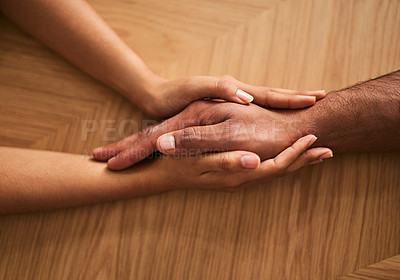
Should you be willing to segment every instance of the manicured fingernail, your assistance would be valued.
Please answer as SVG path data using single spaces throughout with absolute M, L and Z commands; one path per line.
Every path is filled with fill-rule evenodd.
M 171 150 L 175 149 L 175 139 L 173 135 L 162 135 L 162 136 L 158 138 L 158 143 L 161 149 L 165 151 Z
M 332 152 L 328 152 L 324 154 L 319 157 L 319 158 L 322 162 L 323 159 L 332 158 L 333 157 L 333 153 Z
M 243 168 L 254 169 L 258 167 L 260 162 L 258 157 L 255 155 L 245 155 L 241 157 L 241 164 Z
M 314 96 L 307 96 L 304 95 L 300 97 L 304 100 L 303 101 L 307 100 L 308 103 L 313 104 L 316 102 L 316 97 Z
M 311 135 L 310 138 L 309 142 L 307 146 L 308 147 L 310 147 L 317 139 L 318 138 L 314 135 Z
M 252 102 L 254 98 L 249 94 L 240 89 L 239 88 L 236 92 L 237 97 L 243 101 L 243 102 L 248 103 Z

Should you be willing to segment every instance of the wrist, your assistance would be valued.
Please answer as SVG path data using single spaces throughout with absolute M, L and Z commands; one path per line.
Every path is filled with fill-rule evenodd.
M 142 91 L 143 97 L 139 99 L 141 100 L 134 103 L 143 110 L 143 111 L 152 116 L 158 116 L 159 112 L 160 106 L 166 100 L 163 100 L 163 95 L 164 85 L 168 80 L 159 76 L 154 74 L 148 77 L 143 83 L 143 87 Z
M 299 129 L 301 136 L 312 134 L 316 136 L 318 140 L 310 147 L 321 147 L 319 146 L 329 147 L 329 140 L 330 138 L 329 133 L 329 129 L 334 127 L 331 121 L 330 116 L 332 112 L 327 98 L 326 97 L 320 101 L 317 101 L 313 106 L 299 110 L 296 116 L 296 118 L 300 124 L 300 128 Z
M 315 110 L 311 110 L 311 106 L 310 108 L 300 109 L 292 110 L 294 109 L 282 110 L 283 114 L 279 116 L 278 124 L 281 124 L 281 127 L 277 126 L 277 131 L 283 133 L 281 139 L 285 139 L 287 141 L 283 144 L 287 146 L 290 145 L 300 138 L 306 135 L 311 134 L 318 136 L 321 132 L 320 123 L 322 116 L 316 114 Z M 281 114 L 281 109 L 275 111 Z
M 119 60 L 113 63 L 117 66 L 111 69 L 107 68 L 107 72 L 97 76 L 103 77 L 99 80 L 101 80 L 126 97 L 131 102 L 138 107 L 148 113 L 148 108 L 152 105 L 154 106 L 155 99 L 157 98 L 157 92 L 161 84 L 166 81 L 166 80 L 155 73 L 138 57 L 134 53 L 130 52 L 124 56 L 123 61 Z
M 357 145 L 360 139 L 354 138 L 361 130 L 363 114 L 355 104 L 361 102 L 362 98 L 358 93 L 356 95 L 349 93 L 347 89 L 331 92 L 324 98 L 313 106 L 305 109 L 301 111 L 301 118 L 304 124 L 305 133 L 312 133 L 319 139 L 310 147 L 321 147 L 321 146 L 330 148 L 335 152 L 341 152 L 345 151 L 347 146 Z M 354 118 L 355 118 L 361 117 L 356 122 Z
M 146 113 L 152 115 L 156 114 L 156 106 L 159 102 L 160 96 L 160 92 L 162 84 L 167 80 L 159 76 L 149 70 L 148 73 L 144 73 L 140 76 L 132 77 L 122 86 L 118 90 L 123 95 L 129 99 L 129 101 L 142 110 Z

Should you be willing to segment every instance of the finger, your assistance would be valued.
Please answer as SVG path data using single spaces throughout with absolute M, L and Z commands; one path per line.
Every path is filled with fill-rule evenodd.
M 195 126 L 171 132 L 160 136 L 157 140 L 156 145 L 158 150 L 164 154 L 175 155 L 190 155 L 199 154 L 211 151 L 222 151 L 231 150 L 234 148 L 230 140 L 229 124 L 225 122 L 214 125 Z
M 137 133 L 133 135 L 127 137 L 118 142 L 107 145 L 103 147 L 99 147 L 93 150 L 93 155 L 96 160 L 106 161 L 117 155 L 117 154 L 126 149 L 135 145 L 139 145 L 144 142 L 149 141 L 153 141 L 155 147 L 155 141 L 157 137 L 169 131 L 172 131 L 184 128 L 190 126 L 198 125 L 201 123 L 202 119 L 198 117 L 199 112 L 192 112 L 189 105 L 185 111 L 180 113 L 169 119 L 159 124 L 152 126 L 148 127 Z M 198 102 L 195 108 L 199 111 L 205 108 L 210 106 L 208 103 L 204 102 L 201 107 Z M 224 114 L 221 114 L 221 116 L 216 115 L 214 119 L 218 122 L 224 118 Z M 198 116 L 195 118 L 191 115 Z
M 209 154 L 199 157 L 196 163 L 201 169 L 203 173 L 216 172 L 237 172 L 255 169 L 259 167 L 260 163 L 260 158 L 257 154 L 245 151 L 233 151 L 231 152 L 217 153 Z
M 329 148 L 325 148 L 319 147 L 318 148 L 314 148 L 310 149 L 305 152 L 298 158 L 297 158 L 295 162 L 287 168 L 287 172 L 292 172 L 298 169 L 307 165 L 318 163 L 320 163 L 325 159 L 333 157 L 333 153 Z
M 131 148 L 124 149 L 114 157 L 110 159 L 107 163 L 108 168 L 112 170 L 122 170 L 127 168 L 131 166 L 145 158 L 151 154 L 156 151 L 153 144 L 148 142 L 143 142 L 136 146 Z
M 195 107 L 188 106 L 186 110 L 160 124 L 148 128 L 136 134 L 131 136 L 125 141 L 119 141 L 121 142 L 118 146 L 110 145 L 109 154 L 114 156 L 108 160 L 108 167 L 113 170 L 120 170 L 128 167 L 140 161 L 156 151 L 156 142 L 158 137 L 170 131 L 176 131 L 187 127 L 196 126 L 202 124 L 204 120 L 200 113 L 205 108 L 210 106 L 206 101 L 203 104 L 197 103 Z M 213 120 L 218 123 L 224 120 L 225 116 L 223 113 L 216 112 Z
M 158 126 L 152 126 L 154 127 L 149 127 L 140 132 L 127 137 L 115 143 L 109 144 L 103 147 L 99 147 L 93 150 L 93 155 L 96 160 L 102 161 L 106 161 L 114 157 L 122 151 L 134 145 L 139 144 L 142 142 L 151 140 L 152 133 L 157 130 Z M 159 133 L 162 134 L 162 132 Z
M 195 124 L 197 122 L 191 122 L 187 120 L 186 122 L 180 122 L 177 117 L 174 117 L 158 125 L 150 127 L 136 134 L 131 136 L 131 139 L 122 143 L 115 149 L 119 152 L 109 159 L 107 166 L 112 170 L 121 170 L 129 167 L 145 158 L 151 154 L 156 151 L 156 141 L 159 136 L 169 131 L 179 129 L 183 126 L 187 125 L 188 126 Z
M 236 152 L 224 153 L 220 154 L 225 156 L 229 161 L 225 162 L 221 161 L 216 161 L 218 172 L 206 172 L 205 175 L 212 185 L 226 186 L 228 190 L 238 190 L 237 186 L 250 181 L 281 176 L 285 174 L 296 170 L 306 165 L 311 164 L 317 160 L 319 162 L 326 158 L 332 157 L 333 155 L 332 151 L 327 148 L 315 148 L 308 150 L 306 149 L 315 142 L 316 138 L 314 135 L 308 135 L 297 140 L 293 145 L 282 152 L 274 159 L 270 159 L 263 162 L 257 167 L 253 164 L 252 169 L 245 169 L 241 168 L 238 159 L 241 154 L 240 153 L 248 154 L 254 158 L 254 164 L 257 156 L 258 155 L 248 152 L 240 152 L 236 155 L 229 156 L 227 155 Z
M 314 105 L 316 101 L 316 96 L 296 95 L 287 94 L 272 92 L 264 95 L 258 95 L 260 94 L 255 95 L 254 103 L 264 107 L 278 108 L 282 108 L 295 109 L 302 108 Z
M 99 147 L 94 149 L 92 153 L 94 158 L 99 161 L 106 161 L 118 154 L 120 151 L 127 147 L 132 143 L 134 142 L 137 137 L 137 135 L 136 134 L 125 138 L 118 142 L 109 144 L 103 147 Z
M 240 88 L 251 94 L 254 98 L 253 104 L 254 103 L 264 107 L 281 108 L 289 108 L 293 109 L 302 108 L 306 107 L 311 106 L 318 100 L 326 96 L 325 90 L 309 91 L 298 91 L 278 88 L 258 87 L 251 86 L 239 81 L 234 80 L 236 85 Z
M 195 77 L 186 81 L 187 92 L 192 95 L 192 99 L 209 98 L 220 98 L 225 100 L 243 104 L 247 104 L 253 101 L 253 96 L 238 87 L 235 79 L 229 76 L 224 76 L 220 78 L 214 77 L 199 76 Z
M 201 172 L 201 179 L 205 187 L 206 186 L 211 186 L 219 188 L 219 189 L 234 190 L 236 186 L 240 185 L 245 181 L 249 174 L 251 175 L 253 170 L 256 170 L 260 165 L 260 157 L 256 154 L 245 151 L 235 151 L 231 152 L 208 154 L 202 157 L 197 164 L 201 166 L 201 170 L 206 170 Z
M 307 91 L 299 91 L 286 89 L 276 88 L 269 88 L 270 92 L 281 93 L 283 94 L 298 95 L 315 96 L 317 100 L 321 99 L 326 96 L 326 94 L 325 90 Z
M 283 151 L 274 158 L 263 161 L 260 165 L 254 172 L 255 179 L 260 178 L 281 176 L 285 175 L 288 171 L 289 166 L 291 166 L 307 149 L 310 146 L 315 142 L 317 138 L 313 135 L 308 135 L 299 139 L 293 144 L 289 147 Z
M 118 143 L 113 143 L 103 147 L 99 147 L 94 149 L 92 152 L 94 158 L 99 161 L 106 161 L 118 153 L 117 151 L 116 144 Z
M 194 112 L 187 113 L 191 110 L 187 110 L 186 113 L 183 112 L 155 126 L 150 127 L 136 134 L 128 141 L 121 144 L 122 148 L 118 149 L 118 154 L 109 160 L 107 164 L 110 169 L 115 170 L 121 170 L 131 166 L 145 158 L 156 151 L 156 142 L 158 137 L 170 131 L 176 131 L 186 127 L 190 127 L 199 124 L 203 119 Z M 190 114 L 191 114 L 198 118 L 190 117 Z
M 256 97 L 256 93 L 258 95 L 266 95 L 269 93 L 278 93 L 296 95 L 300 95 L 315 96 L 317 100 L 318 100 L 326 96 L 326 94 L 325 90 L 305 91 L 301 91 L 293 90 L 278 88 L 262 87 L 249 85 L 240 81 L 236 80 L 232 78 L 237 86 L 243 90 L 250 93 L 255 97 Z

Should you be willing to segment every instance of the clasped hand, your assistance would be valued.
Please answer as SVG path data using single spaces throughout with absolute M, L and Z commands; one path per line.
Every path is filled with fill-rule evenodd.
M 244 89 L 254 97 L 254 102 L 264 107 L 299 108 L 310 106 L 324 96 L 324 92 L 300 92 L 249 86 L 231 78 L 193 77 L 179 80 L 173 85 L 164 84 L 164 101 L 167 95 L 176 94 L 163 109 L 159 109 L 162 115 L 174 111 L 170 108 L 179 108 L 185 106 L 191 98 L 218 97 L 235 102 L 229 102 L 218 100 L 201 100 L 193 102 L 178 114 L 157 125 L 149 127 L 120 141 L 94 150 L 95 159 L 108 162 L 108 167 L 113 170 L 121 170 L 129 167 L 146 158 L 157 150 L 164 154 L 185 157 L 185 165 L 175 166 L 181 170 L 192 171 L 181 174 L 191 174 L 188 181 L 210 187 L 231 188 L 248 181 L 281 176 L 308 164 L 321 162 L 323 158 L 332 157 L 331 149 L 321 147 L 308 149 L 316 140 L 315 135 L 307 135 L 311 132 L 297 116 L 292 114 L 294 110 L 268 109 L 252 104 L 245 105 L 237 103 L 249 103 L 237 99 L 237 91 Z M 178 95 L 184 91 L 189 98 L 185 99 Z M 153 108 L 160 107 L 160 103 Z M 175 99 L 180 101 L 174 104 Z

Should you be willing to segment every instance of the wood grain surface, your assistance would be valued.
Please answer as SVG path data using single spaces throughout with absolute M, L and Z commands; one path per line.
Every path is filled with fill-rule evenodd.
M 233 194 L 205 191 L 177 191 L 149 197 L 51 212 L 0 217 L 0 279 L 301 279 L 334 279 L 400 253 L 400 155 L 395 153 L 375 154 L 338 155 L 321 165 L 308 167 L 282 178 L 253 185 L 242 192 Z M 248 83 L 295 89 L 318 89 L 335 90 L 400 68 L 400 1 L 396 0 L 200 0 L 89 0 L 91 4 L 122 38 L 159 74 L 169 78 L 191 75 L 217 75 L 230 74 Z M 142 121 L 148 118 L 117 93 L 95 81 L 22 31 L 0 14 L 0 144 L 5 145 L 86 154 L 93 148 L 119 139 L 120 134 L 106 129 L 118 128 L 128 120 Z M 82 138 L 82 128 L 88 121 L 99 125 L 97 130 Z M 127 125 L 125 134 L 138 130 Z
M 395 256 L 377 263 L 371 265 L 366 268 L 361 269 L 338 278 L 338 280 L 355 280 L 359 279 L 370 280 L 382 279 L 387 280 L 400 280 L 400 254 Z

